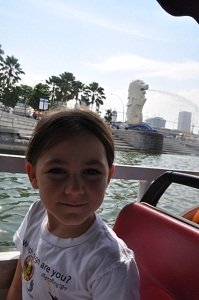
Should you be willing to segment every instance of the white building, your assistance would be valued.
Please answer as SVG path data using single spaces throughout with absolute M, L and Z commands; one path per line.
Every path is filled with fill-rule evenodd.
M 190 133 L 191 131 L 191 121 L 192 113 L 190 112 L 185 111 L 181 111 L 180 113 L 179 111 L 178 120 L 178 124 L 177 129 L 180 131 Z
M 114 109 L 112 112 L 112 122 L 116 122 L 117 120 L 117 111 Z
M 144 121 L 151 126 L 153 128 L 165 128 L 166 120 L 161 117 L 156 117 L 152 118 L 149 118 Z

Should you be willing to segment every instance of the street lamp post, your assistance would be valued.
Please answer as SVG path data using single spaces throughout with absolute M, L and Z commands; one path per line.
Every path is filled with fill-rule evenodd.
M 124 113 L 125 113 L 124 105 L 123 101 L 120 96 L 116 95 L 118 94 L 111 93 L 111 95 L 116 96 L 120 101 L 122 105 L 123 109 L 123 123 L 125 119 Z

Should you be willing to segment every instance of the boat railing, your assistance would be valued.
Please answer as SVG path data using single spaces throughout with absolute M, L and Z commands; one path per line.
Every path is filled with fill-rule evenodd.
M 161 168 L 153 167 L 149 167 L 137 165 L 125 165 L 115 164 L 115 171 L 113 179 L 117 179 L 132 180 L 139 181 L 139 190 L 137 198 L 138 202 L 141 198 L 150 185 L 153 180 L 154 180 L 166 171 L 170 170 L 171 171 L 183 172 L 188 174 L 199 175 L 199 171 L 182 170 L 176 169 Z M 25 173 L 25 156 L 14 155 L 0 154 L 0 172 L 19 173 Z
M 138 202 L 141 199 L 145 192 L 153 181 L 167 170 L 169 169 L 164 168 L 159 168 L 142 166 L 134 165 L 122 165 L 116 164 L 113 179 L 117 179 L 132 180 L 139 181 L 139 189 L 137 198 Z M 3 300 L 6 298 L 7 290 L 10 284 L 16 264 L 17 258 L 19 254 L 17 251 L 9 252 L 0 252 L 0 299 Z M 0 172 L 17 173 L 25 173 L 25 157 L 23 156 L 14 155 L 0 154 Z M 189 174 L 199 175 L 199 171 L 178 170 L 174 169 L 170 169 L 168 170 L 181 172 Z

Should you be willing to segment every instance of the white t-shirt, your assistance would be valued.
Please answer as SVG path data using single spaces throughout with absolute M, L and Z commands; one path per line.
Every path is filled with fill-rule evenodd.
M 96 219 L 92 226 L 83 234 L 80 237 L 63 239 L 56 236 L 50 233 L 47 228 L 47 218 L 46 211 L 41 201 L 36 201 L 30 208 L 14 237 L 14 241 L 21 254 L 22 267 L 23 271 L 22 278 L 22 286 L 23 300 L 29 299 L 44 300 L 85 300 L 89 299 L 98 300 L 139 300 L 139 276 L 133 253 L 125 244 L 122 240 L 117 237 L 113 230 L 104 224 L 100 217 L 96 215 Z

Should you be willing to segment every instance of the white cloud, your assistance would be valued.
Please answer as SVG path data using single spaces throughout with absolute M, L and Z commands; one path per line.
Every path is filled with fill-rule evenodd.
M 112 57 L 102 62 L 96 63 L 85 63 L 92 68 L 100 71 L 105 73 L 108 72 L 116 72 L 131 71 L 141 76 L 150 77 L 161 77 L 169 79 L 182 80 L 195 78 L 199 78 L 199 61 L 189 60 L 181 62 L 174 62 L 172 61 L 168 62 L 159 61 L 154 59 L 150 59 L 139 56 L 132 54 L 126 54 L 118 56 Z
M 26 72 L 26 74 L 21 76 L 22 82 L 21 80 L 20 84 L 31 85 L 29 86 L 34 86 L 39 83 L 45 83 L 45 80 L 50 77 L 46 75 L 48 74 L 43 74 L 42 76 L 40 72 L 40 75 L 28 72 Z
M 89 11 L 83 6 L 79 6 L 65 2 L 49 0 L 29 0 L 32 4 L 37 5 L 48 13 L 53 14 L 65 19 L 68 18 L 85 23 L 91 24 L 95 26 L 103 28 L 103 29 L 122 33 L 128 35 L 146 39 L 151 40 L 165 41 L 168 40 L 168 36 L 163 35 L 163 32 L 154 34 L 154 32 L 150 31 L 147 32 L 146 28 L 139 26 L 132 20 L 130 24 L 124 20 L 120 21 L 120 20 L 115 21 L 115 19 L 110 17 L 106 17 L 102 15 L 95 9 L 95 5 L 89 7 Z

